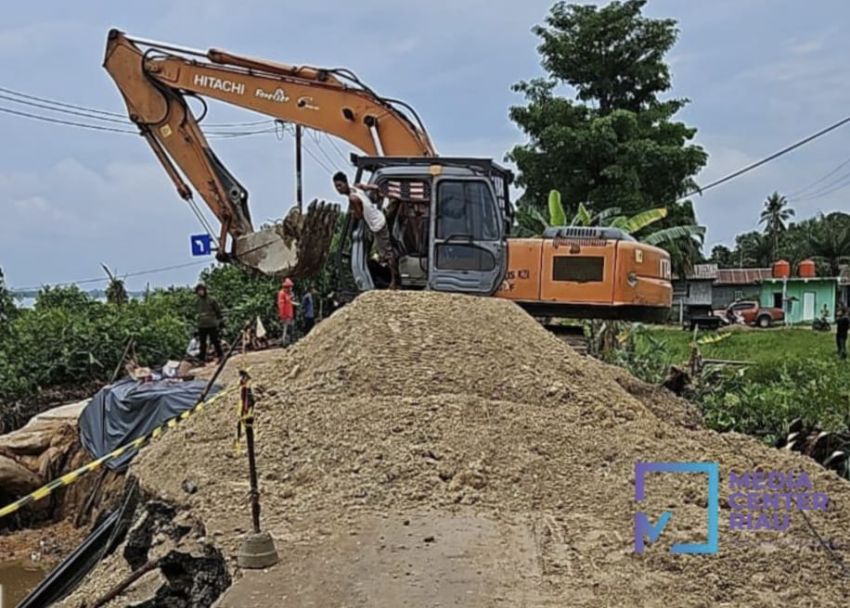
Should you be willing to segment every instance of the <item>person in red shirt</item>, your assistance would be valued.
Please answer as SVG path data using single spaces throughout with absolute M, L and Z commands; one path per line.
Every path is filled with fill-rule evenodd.
M 293 282 L 288 277 L 282 282 L 282 287 L 277 296 L 277 304 L 279 320 L 283 329 L 283 337 L 282 342 L 283 346 L 287 346 L 292 343 L 292 339 L 294 316 L 294 307 L 292 290 Z

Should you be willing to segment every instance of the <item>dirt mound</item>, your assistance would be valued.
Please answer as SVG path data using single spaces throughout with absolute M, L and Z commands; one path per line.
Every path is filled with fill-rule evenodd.
M 847 545 L 846 523 L 850 521 L 850 485 L 801 456 L 770 449 L 749 438 L 699 430 L 681 401 L 645 391 L 603 365 L 577 355 L 510 302 L 442 293 L 368 293 L 321 324 L 302 342 L 252 370 L 258 397 L 258 459 L 263 497 L 263 522 L 276 538 L 282 561 L 270 579 L 237 581 L 222 605 L 240 605 L 239 597 L 250 597 L 252 606 L 276 606 L 285 595 L 292 605 L 400 606 L 400 599 L 435 597 L 444 606 L 734 606 L 841 605 L 849 598 L 847 580 L 829 553 L 807 549 L 814 536 L 799 513 L 793 513 L 787 532 L 761 532 L 760 540 L 797 543 L 780 548 L 737 543 L 742 533 L 728 532 L 729 509 L 720 508 L 721 549 L 717 556 L 685 556 L 668 553 L 671 542 L 698 542 L 705 537 L 707 489 L 703 475 L 653 476 L 642 508 L 654 519 L 667 509 L 674 514 L 662 537 L 641 556 L 634 553 L 634 470 L 636 461 L 717 461 L 721 471 L 721 507 L 725 507 L 729 470 L 806 470 L 816 491 L 830 494 L 829 510 L 807 515 L 822 536 Z M 235 402 L 194 417 L 143 452 L 132 467 L 147 490 L 191 510 L 231 560 L 249 523 L 246 456 L 234 454 Z M 126 566 L 107 561 L 98 570 L 99 585 L 128 574 Z M 86 599 L 86 587 L 68 601 Z

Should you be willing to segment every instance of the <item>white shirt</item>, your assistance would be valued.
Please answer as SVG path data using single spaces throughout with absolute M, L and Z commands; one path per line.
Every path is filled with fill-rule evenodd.
M 363 218 L 369 228 L 373 233 L 376 233 L 386 226 L 386 218 L 384 214 L 365 192 L 355 187 L 351 186 L 350 191 L 352 195 L 356 196 L 360 199 L 363 209 Z

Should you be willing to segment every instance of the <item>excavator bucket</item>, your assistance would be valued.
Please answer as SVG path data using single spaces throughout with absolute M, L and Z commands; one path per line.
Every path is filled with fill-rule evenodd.
M 293 208 L 281 222 L 264 226 L 254 232 L 238 237 L 235 242 L 235 257 L 238 264 L 270 276 L 299 278 L 313 276 L 321 271 L 331 247 L 338 218 L 340 214 L 339 205 L 315 200 L 309 204 L 306 214 L 300 213 L 297 207 Z

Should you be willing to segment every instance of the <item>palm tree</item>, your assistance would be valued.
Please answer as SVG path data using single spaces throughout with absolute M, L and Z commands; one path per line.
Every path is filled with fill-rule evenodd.
M 778 247 L 779 235 L 787 229 L 786 222 L 795 215 L 795 211 L 788 206 L 788 200 L 777 192 L 773 192 L 764 202 L 764 207 L 761 213 L 759 223 L 765 224 L 765 233 L 771 236 L 773 245 L 773 257 L 776 258 Z
M 120 306 L 126 304 L 129 299 L 124 285 L 124 281 L 118 278 L 117 271 L 112 271 L 104 264 L 100 264 L 108 277 L 109 283 L 106 292 L 106 298 L 108 303 Z
M 850 222 L 843 221 L 842 214 L 835 213 L 828 216 L 820 215 L 817 222 L 813 225 L 807 238 L 811 253 L 813 258 L 829 266 L 830 275 L 835 277 L 840 274 L 840 266 L 850 260 Z

